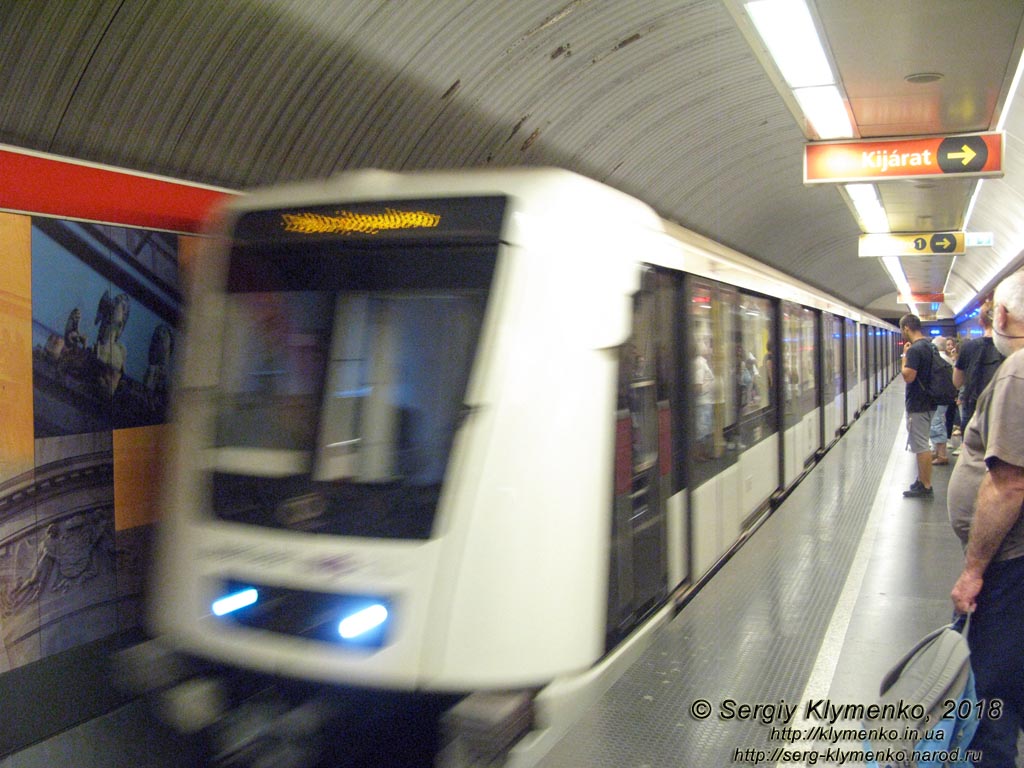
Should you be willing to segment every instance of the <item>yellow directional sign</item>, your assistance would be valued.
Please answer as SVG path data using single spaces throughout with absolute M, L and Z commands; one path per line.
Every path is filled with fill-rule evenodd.
M 904 233 L 898 234 L 869 234 L 860 236 L 858 249 L 860 257 L 957 255 L 965 253 L 965 232 L 953 232 Z

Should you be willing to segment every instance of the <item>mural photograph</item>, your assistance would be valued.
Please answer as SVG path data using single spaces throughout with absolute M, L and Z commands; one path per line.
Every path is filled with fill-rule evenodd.
M 181 299 L 178 287 L 178 235 L 159 232 L 54 219 L 0 214 L 0 260 L 6 274 L 18 276 L 20 288 L 0 292 L 0 354 L 5 361 L 0 389 L 0 417 L 19 417 L 22 423 L 0 443 L 0 662 L 0 673 L 140 625 L 145 566 L 156 509 L 160 456 Z
M 32 229 L 32 313 L 34 414 L 36 438 L 156 424 L 165 421 L 168 387 L 174 349 L 174 331 L 181 305 L 177 282 L 177 236 L 141 230 L 51 219 L 34 219 Z
M 37 441 L 37 465 L 33 474 L 13 492 L 0 500 L 0 531 L 6 532 L 0 552 L 0 608 L 4 647 L 12 668 L 109 634 L 117 626 L 116 585 L 116 548 L 114 528 L 111 432 L 48 439 Z

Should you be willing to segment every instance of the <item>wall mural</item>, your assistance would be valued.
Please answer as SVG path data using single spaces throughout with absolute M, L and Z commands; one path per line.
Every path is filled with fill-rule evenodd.
M 174 361 L 175 334 L 181 302 L 178 286 L 178 236 L 165 233 L 52 219 L 31 218 L 30 252 L 18 254 L 18 242 L 0 241 L 0 258 L 5 264 L 31 260 L 31 320 L 3 307 L 5 297 L 0 291 L 0 327 L 31 347 L 8 354 L 31 360 L 33 461 L 31 467 L 18 466 L 7 454 L 0 460 L 0 537 L 0 673 L 140 624 L 143 580 L 155 500 L 153 491 L 162 424 L 166 419 L 168 388 Z M 0 417 L 14 408 L 0 386 Z
M 32 276 L 34 412 L 36 437 L 140 426 L 164 422 L 174 343 L 174 331 L 180 308 L 178 289 L 176 236 L 124 228 L 47 219 L 33 220 L 32 245 Z

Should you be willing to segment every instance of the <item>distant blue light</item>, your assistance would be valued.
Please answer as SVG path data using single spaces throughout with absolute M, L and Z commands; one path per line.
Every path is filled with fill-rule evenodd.
M 941 335 L 941 329 L 939 328 L 931 328 L 929 331 L 930 335 L 935 336 L 937 336 Z
M 364 608 L 342 619 L 338 626 L 338 633 L 343 639 L 353 640 L 381 626 L 387 621 L 389 614 L 387 609 L 384 605 L 377 603 Z
M 258 591 L 254 588 L 247 588 L 215 600 L 212 605 L 212 612 L 217 616 L 223 616 L 233 612 L 252 605 L 256 603 L 258 599 Z

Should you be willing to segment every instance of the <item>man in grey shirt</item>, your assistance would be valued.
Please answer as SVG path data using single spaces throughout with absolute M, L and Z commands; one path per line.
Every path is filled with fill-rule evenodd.
M 951 593 L 956 611 L 974 613 L 968 639 L 979 699 L 986 700 L 987 708 L 970 748 L 982 751 L 982 759 L 975 768 L 1014 768 L 1017 738 L 1024 721 L 1024 474 L 1024 269 L 1008 277 L 997 287 L 994 297 L 993 335 L 996 346 L 1007 358 L 977 401 L 976 412 L 964 432 L 963 450 L 949 482 L 947 501 L 950 521 L 965 548 L 964 568 Z

